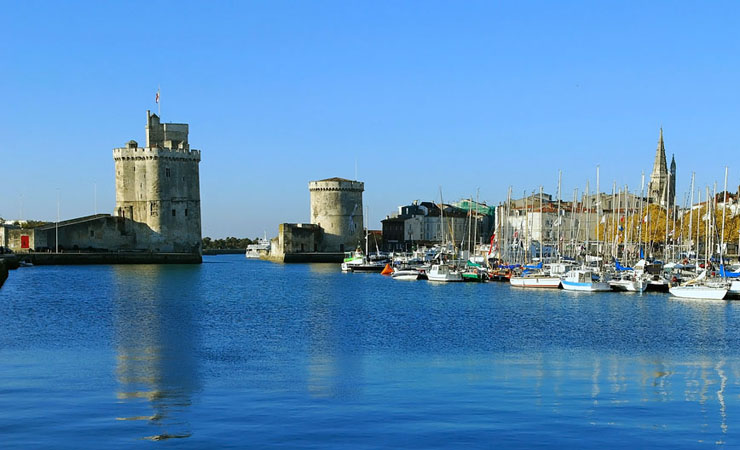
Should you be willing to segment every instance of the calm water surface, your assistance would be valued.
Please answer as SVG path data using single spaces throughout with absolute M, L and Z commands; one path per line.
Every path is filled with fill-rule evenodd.
M 279 265 L 233 256 L 205 257 L 203 266 L 134 266 L 32 267 L 14 271 L 0 292 L 0 440 L 3 448 L 237 447 L 334 448 L 683 448 L 740 446 L 740 302 L 681 301 L 662 294 L 595 294 L 517 290 L 499 283 L 438 285 L 426 282 L 400 282 L 375 274 L 342 274 L 337 265 Z

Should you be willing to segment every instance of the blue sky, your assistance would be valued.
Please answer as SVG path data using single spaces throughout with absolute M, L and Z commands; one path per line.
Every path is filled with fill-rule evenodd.
M 380 228 L 379 220 L 410 200 L 438 200 L 441 185 L 446 202 L 476 194 L 492 204 L 505 199 L 509 185 L 517 196 L 543 185 L 546 192 L 556 191 L 558 169 L 563 171 L 563 196 L 568 199 L 589 180 L 593 189 L 599 164 L 602 191 L 610 191 L 613 182 L 639 189 L 641 171 L 651 172 L 660 125 L 664 130 L 667 153 L 676 155 L 678 197 L 683 198 L 695 170 L 698 186 L 723 182 L 724 166 L 729 165 L 732 191 L 740 184 L 739 157 L 740 4 L 733 2 L 389 2 L 1 2 L 0 24 L 0 217 L 27 218 L 54 220 L 59 191 L 62 218 L 82 216 L 94 211 L 94 185 L 98 212 L 113 212 L 115 201 L 112 149 L 132 139 L 143 142 L 146 109 L 156 110 L 154 94 L 161 85 L 163 121 L 190 123 L 190 145 L 202 150 L 201 179 L 203 234 L 213 237 L 275 235 L 278 223 L 308 221 L 308 181 L 336 176 L 354 178 L 356 161 L 372 228 Z

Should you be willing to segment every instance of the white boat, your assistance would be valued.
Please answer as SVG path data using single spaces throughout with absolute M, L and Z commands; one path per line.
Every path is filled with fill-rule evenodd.
M 560 287 L 561 283 L 561 279 L 559 277 L 555 277 L 542 273 L 538 273 L 534 274 L 529 274 L 521 276 L 511 277 L 510 280 L 510 284 L 515 287 L 534 288 L 551 288 L 555 289 Z
M 341 265 L 341 270 L 344 272 L 348 272 L 352 271 L 352 266 L 357 265 L 361 265 L 365 262 L 365 258 L 362 250 L 359 248 L 353 252 L 345 252 L 345 256 L 343 261 Z
M 720 300 L 724 299 L 728 292 L 728 285 L 725 283 L 706 283 L 707 270 L 704 270 L 701 274 L 682 285 L 669 288 L 669 292 L 673 295 L 680 298 L 702 299 L 713 300 Z
M 434 264 L 427 273 L 428 281 L 447 282 L 458 282 L 463 280 L 460 272 L 452 267 L 446 264 Z
M 420 271 L 416 269 L 412 268 L 396 268 L 391 275 L 392 278 L 398 280 L 418 280 L 420 275 Z
M 245 257 L 251 259 L 255 258 L 259 258 L 262 256 L 267 256 L 269 253 L 271 245 L 269 240 L 260 238 L 256 244 L 252 244 L 248 245 L 245 253 Z
M 571 291 L 600 292 L 611 291 L 611 287 L 607 281 L 602 281 L 600 277 L 590 269 L 578 269 L 569 271 L 562 279 L 561 282 L 563 289 Z
M 728 297 L 732 296 L 733 297 L 740 297 L 740 280 L 733 280 L 730 285 L 727 295 Z
M 673 295 L 680 298 L 702 299 L 715 300 L 720 300 L 724 299 L 728 292 L 727 287 L 705 285 L 703 284 L 691 285 L 677 286 L 669 288 L 669 292 Z
M 648 282 L 645 278 L 630 271 L 622 274 L 619 279 L 609 281 L 609 285 L 614 291 L 631 292 L 644 292 L 648 286 Z

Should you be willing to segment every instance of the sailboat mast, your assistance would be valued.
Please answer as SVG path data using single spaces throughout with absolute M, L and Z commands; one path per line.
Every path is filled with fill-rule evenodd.
M 556 222 L 557 220 L 557 248 L 558 258 L 562 254 L 561 237 L 561 186 L 562 170 L 559 170 L 558 177 L 558 192 L 557 199 L 558 205 Z
M 725 223 L 727 196 L 727 184 L 728 172 L 728 168 L 726 165 L 725 170 L 724 185 L 723 194 L 722 217 L 722 226 L 720 240 L 719 257 L 720 261 L 720 265 L 724 264 L 722 257 L 722 253 L 724 249 L 724 243 Z
M 476 194 L 476 201 L 475 206 L 476 214 L 474 224 L 475 222 L 475 226 L 473 234 L 473 252 L 475 252 L 477 243 L 477 234 L 479 222 L 478 220 L 479 198 L 479 189 L 478 187 Z
M 599 225 L 601 217 L 601 213 L 602 209 L 601 207 L 600 186 L 600 167 L 601 166 L 597 165 L 596 170 L 596 198 L 597 202 L 596 215 L 597 213 L 596 222 L 596 249 L 597 257 L 600 252 L 600 248 L 601 244 L 600 240 Z
M 697 222 L 696 241 L 696 255 L 697 265 L 699 260 L 700 236 L 700 228 L 701 230 L 700 221 L 700 207 L 697 207 L 697 219 L 696 224 Z M 699 187 L 697 190 L 697 200 L 698 206 L 702 205 L 701 204 L 701 190 Z
M 544 257 L 543 250 L 544 238 L 545 236 L 543 226 L 543 188 L 544 187 L 540 186 L 539 191 L 539 199 L 540 213 L 539 217 L 540 221 L 539 225 L 540 231 L 540 252 L 539 256 L 541 262 Z
M 576 208 L 578 192 L 578 188 L 574 188 L 573 202 L 571 206 L 570 234 L 570 239 L 572 254 L 569 256 L 575 257 L 575 244 L 578 234 L 575 228 L 575 220 Z M 580 227 L 580 220 L 579 222 L 579 229 Z M 574 231 L 576 232 L 574 236 Z
M 663 257 L 664 261 L 667 261 L 668 255 L 667 256 L 668 250 L 668 231 L 669 209 L 669 188 L 671 180 L 671 175 L 669 171 L 668 176 L 668 181 L 665 187 L 665 219 L 664 248 Z
M 641 251 L 642 249 L 642 241 L 643 229 L 647 221 L 644 219 L 643 212 L 644 191 L 645 177 L 643 170 L 641 177 L 641 189 L 640 193 L 639 216 L 639 223 L 638 246 L 638 250 Z
M 440 220 L 441 236 L 441 240 L 440 240 L 443 250 L 444 248 L 445 239 L 444 224 L 444 206 L 441 186 L 439 187 L 440 195 Z
M 590 211 L 591 207 L 589 195 L 590 192 L 589 181 L 587 180 L 585 197 L 587 205 L 586 214 L 586 237 L 585 241 L 586 249 L 586 255 L 590 254 Z
M 688 252 L 690 255 L 692 245 L 691 245 L 693 237 L 692 229 L 693 221 L 693 215 L 694 193 L 694 188 L 695 174 L 696 173 L 692 172 L 691 183 L 690 195 L 689 210 L 689 217 L 688 240 Z

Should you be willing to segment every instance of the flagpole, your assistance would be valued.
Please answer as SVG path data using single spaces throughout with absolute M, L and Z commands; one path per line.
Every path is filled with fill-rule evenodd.
M 160 118 L 161 120 L 161 107 L 160 90 L 160 86 L 158 85 L 157 95 L 156 97 L 158 108 L 158 115 Z

